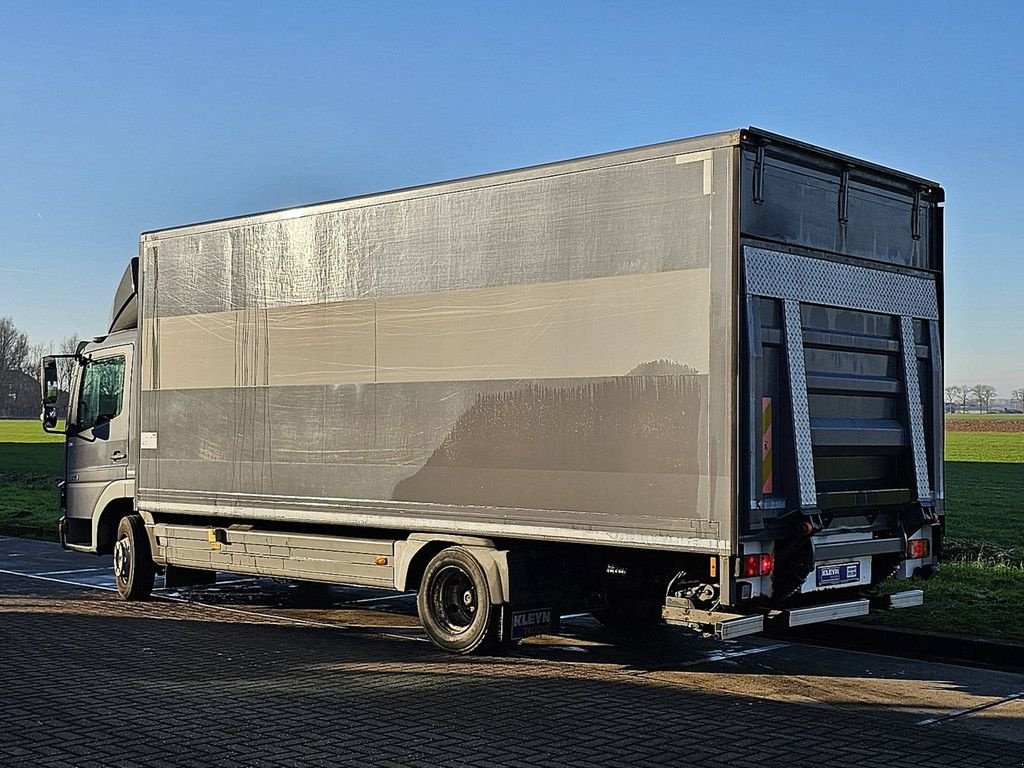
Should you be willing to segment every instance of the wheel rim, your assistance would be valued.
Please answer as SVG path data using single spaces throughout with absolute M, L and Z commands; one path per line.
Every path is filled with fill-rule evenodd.
M 455 635 L 468 631 L 476 618 L 479 606 L 477 590 L 469 574 L 460 567 L 453 565 L 447 565 L 440 570 L 432 581 L 430 595 L 435 617 L 438 623 L 446 632 Z
M 127 536 L 121 536 L 115 543 L 113 555 L 114 565 L 114 571 L 117 578 L 121 583 L 126 583 L 130 580 L 132 555 L 130 538 Z

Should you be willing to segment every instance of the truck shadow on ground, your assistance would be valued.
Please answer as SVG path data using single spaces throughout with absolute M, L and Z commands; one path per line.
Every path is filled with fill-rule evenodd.
M 0 593 L 0 681 L 0 754 L 14 755 L 4 765 L 32 765 L 74 747 L 67 762 L 79 765 L 135 765 L 147 761 L 217 765 L 293 764 L 496 765 L 531 763 L 547 765 L 732 764 L 773 751 L 795 767 L 846 764 L 890 766 L 895 759 L 935 765 L 960 765 L 981 759 L 988 765 L 1020 765 L 1021 744 L 969 727 L 927 728 L 913 725 L 922 711 L 894 701 L 864 701 L 828 688 L 829 681 L 808 685 L 777 671 L 779 686 L 774 692 L 749 687 L 732 671 L 673 678 L 633 674 L 619 664 L 563 663 L 542 656 L 452 657 L 424 643 L 377 632 L 249 623 L 243 616 L 194 617 L 202 610 L 192 606 L 123 604 L 100 592 L 62 599 L 21 588 Z M 976 692 L 976 696 L 1006 695 L 995 689 Z M 781 683 L 796 680 L 792 691 Z
M 561 634 L 530 638 L 487 658 L 495 660 L 518 660 L 605 669 L 630 675 L 673 673 L 728 674 L 778 675 L 800 666 L 800 674 L 820 674 L 838 678 L 870 676 L 931 682 L 940 668 L 956 678 L 955 688 L 981 696 L 1004 696 L 1007 682 L 1024 690 L 1024 675 L 946 666 L 906 659 L 808 645 L 786 637 L 753 636 L 730 641 L 719 641 L 665 625 L 633 633 L 614 632 L 584 613 L 565 618 Z M 253 578 L 236 583 L 190 588 L 157 595 L 149 602 L 124 603 L 113 592 L 74 588 L 75 599 L 60 598 L 37 593 L 34 581 L 20 581 L 26 591 L 8 597 L 0 607 L 0 615 L 8 616 L 22 608 L 35 615 L 55 614 L 67 618 L 92 615 L 112 620 L 162 620 L 207 625 L 262 625 L 270 632 L 298 627 L 327 634 L 343 644 L 354 639 L 369 644 L 400 639 L 428 649 L 445 661 L 472 664 L 482 657 L 452 657 L 431 647 L 420 627 L 416 611 L 414 593 L 384 595 L 375 589 L 334 587 L 309 589 L 291 582 Z M 788 660 L 780 667 L 776 663 L 782 656 Z
M 795 644 L 810 651 L 815 642 L 826 647 L 838 640 L 813 641 L 783 627 L 773 627 L 771 633 L 722 642 L 684 629 L 662 625 L 631 632 L 614 631 L 604 627 L 589 614 L 571 614 L 563 619 L 560 635 L 530 638 L 510 648 L 508 652 L 521 657 L 555 662 L 609 665 L 637 674 L 695 669 L 709 664 L 728 669 L 738 659 Z M 426 640 L 419 628 L 415 593 L 393 593 L 371 588 L 329 586 L 256 578 L 234 580 L 230 577 L 216 585 L 186 588 L 169 593 L 172 597 L 210 608 L 253 611 L 258 614 L 341 629 L 368 628 L 410 632 Z M 886 663 L 905 666 L 914 664 L 913 659 L 891 658 Z M 858 649 L 856 645 L 838 642 L 843 650 L 832 649 L 835 654 Z M 908 652 L 903 648 L 892 649 L 894 656 L 905 657 Z M 886 651 L 873 646 L 863 650 L 876 655 Z M 765 665 L 753 664 L 759 675 Z M 907 672 L 900 667 L 898 674 L 905 677 Z M 871 658 L 859 653 L 858 658 Z M 1019 685 L 1024 690 L 1024 677 Z

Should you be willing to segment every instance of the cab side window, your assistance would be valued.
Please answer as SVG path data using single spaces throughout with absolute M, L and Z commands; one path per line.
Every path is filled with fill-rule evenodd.
M 85 366 L 77 409 L 77 429 L 81 431 L 95 427 L 97 424 L 114 419 L 121 411 L 123 396 L 125 364 L 125 357 L 119 356 L 89 361 Z

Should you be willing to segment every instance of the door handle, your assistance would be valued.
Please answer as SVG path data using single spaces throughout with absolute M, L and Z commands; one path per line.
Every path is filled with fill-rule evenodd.
M 124 452 L 118 451 L 114 451 L 111 456 L 111 461 L 116 462 L 125 461 L 128 457 Z

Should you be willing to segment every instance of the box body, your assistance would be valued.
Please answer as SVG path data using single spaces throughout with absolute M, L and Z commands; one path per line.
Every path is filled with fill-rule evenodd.
M 786 546 L 773 585 L 805 578 L 807 557 L 852 549 L 843 532 L 858 528 L 856 547 L 890 551 L 917 530 L 938 531 L 942 508 L 942 189 L 931 182 L 752 128 L 560 163 L 145 234 L 140 242 L 140 439 L 134 442 L 138 508 L 155 516 L 349 526 L 725 554 L 764 553 L 793 536 L 795 514 L 816 533 L 811 553 L 786 561 Z
M 146 234 L 141 241 L 141 429 L 137 506 L 145 511 L 411 530 L 717 552 L 729 551 L 734 537 L 734 502 L 737 132 L 363 198 Z

